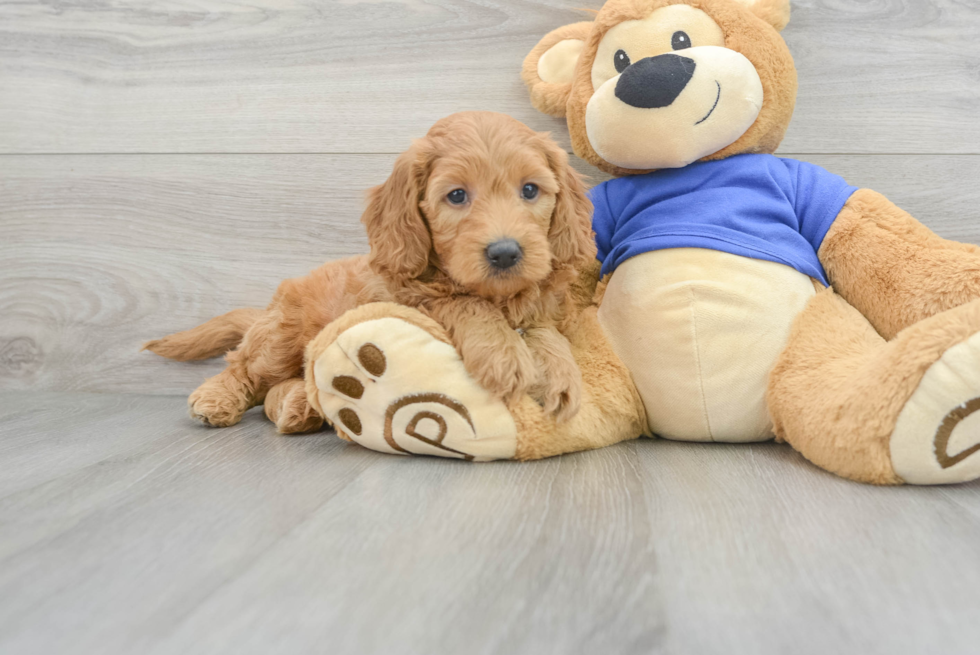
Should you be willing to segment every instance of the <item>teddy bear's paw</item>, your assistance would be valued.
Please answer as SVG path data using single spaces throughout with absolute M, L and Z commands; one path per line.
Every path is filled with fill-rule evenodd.
M 511 459 L 515 455 L 517 443 L 515 423 L 506 406 L 481 387 L 468 375 L 456 350 L 419 327 L 397 318 L 386 317 L 357 324 L 343 332 L 312 364 L 319 405 L 342 436 L 374 450 L 396 454 L 430 455 L 471 460 Z
M 940 359 L 930 367 L 900 414 L 890 442 L 892 464 L 897 474 L 909 484 L 951 484 L 980 478 L 980 333 L 946 351 Z

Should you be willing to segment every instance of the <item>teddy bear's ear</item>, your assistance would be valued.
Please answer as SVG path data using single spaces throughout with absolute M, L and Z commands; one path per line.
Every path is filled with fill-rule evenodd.
M 790 0 L 735 0 L 748 7 L 758 16 L 773 26 L 776 30 L 781 31 L 789 22 L 791 13 Z
M 541 112 L 558 117 L 564 117 L 566 113 L 566 106 L 571 90 L 575 69 L 593 23 L 587 21 L 564 26 L 549 33 L 536 45 L 524 60 L 522 77 L 528 87 L 533 106 Z

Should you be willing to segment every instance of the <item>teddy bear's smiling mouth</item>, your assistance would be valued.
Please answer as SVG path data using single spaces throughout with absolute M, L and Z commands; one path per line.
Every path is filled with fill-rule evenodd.
M 695 123 L 695 126 L 699 125 L 705 122 L 714 112 L 719 104 L 721 92 L 721 87 L 720 82 L 715 81 L 718 89 L 716 99 L 710 111 L 702 119 Z

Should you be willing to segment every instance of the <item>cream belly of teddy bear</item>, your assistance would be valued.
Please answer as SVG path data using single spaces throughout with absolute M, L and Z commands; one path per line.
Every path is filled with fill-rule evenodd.
M 785 265 L 706 249 L 682 248 L 653 251 L 632 258 L 620 265 L 610 279 L 597 315 L 615 351 L 630 370 L 645 407 L 651 431 L 664 438 L 689 441 L 752 442 L 774 438 L 765 397 L 770 370 L 786 345 L 793 321 L 816 292 L 811 278 Z

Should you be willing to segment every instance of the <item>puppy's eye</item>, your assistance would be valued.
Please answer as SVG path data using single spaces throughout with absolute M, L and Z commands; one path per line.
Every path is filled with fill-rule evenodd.
M 692 47 L 691 39 L 687 33 L 683 31 L 676 31 L 672 37 L 672 46 L 674 51 L 690 48 Z
M 462 205 L 466 203 L 468 199 L 467 194 L 465 190 L 460 188 L 461 189 L 455 189 L 448 194 L 447 195 L 447 199 L 451 204 L 456 205 Z
M 615 68 L 618 73 L 622 73 L 631 63 L 630 58 L 624 50 L 620 49 L 614 54 L 614 62 Z
M 524 185 L 521 192 L 522 196 L 525 200 L 533 200 L 538 197 L 539 191 L 538 186 L 532 183 L 529 183 Z

